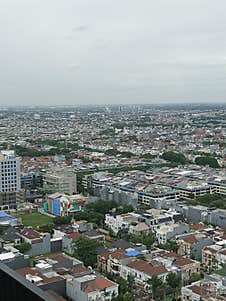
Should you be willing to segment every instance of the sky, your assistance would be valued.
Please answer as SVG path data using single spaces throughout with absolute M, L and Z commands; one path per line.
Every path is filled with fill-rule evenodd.
M 193 102 L 226 102 L 226 0 L 210 0 L 0 0 L 0 105 L 65 105 L 98 104 L 186 103 Z

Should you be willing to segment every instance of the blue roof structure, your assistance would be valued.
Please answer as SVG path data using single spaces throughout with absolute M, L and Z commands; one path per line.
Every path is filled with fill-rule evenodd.
M 13 217 L 8 214 L 4 212 L 0 211 L 0 218 L 9 217 L 7 218 L 11 218 Z
M 135 257 L 136 256 L 144 254 L 140 251 L 134 250 L 132 251 L 130 251 L 126 253 L 126 256 L 131 257 Z
M 17 218 L 14 217 L 4 212 L 0 211 L 0 225 L 12 225 L 12 226 L 17 224 L 18 222 Z

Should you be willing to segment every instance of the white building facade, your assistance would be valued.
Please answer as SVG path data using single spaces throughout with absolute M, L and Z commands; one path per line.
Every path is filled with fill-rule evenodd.
M 0 210 L 6 210 L 12 208 L 16 208 L 17 196 L 17 195 L 21 188 L 20 179 L 20 162 L 19 158 L 16 157 L 14 151 L 3 151 L 3 149 L 0 153 Z

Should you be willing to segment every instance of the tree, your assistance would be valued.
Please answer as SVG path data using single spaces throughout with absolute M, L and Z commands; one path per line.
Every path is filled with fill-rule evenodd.
M 168 274 L 166 278 L 166 281 L 169 286 L 173 289 L 175 289 L 179 287 L 180 285 L 180 278 L 174 273 L 172 272 Z
M 87 210 L 91 210 L 104 215 L 110 212 L 113 208 L 117 208 L 118 206 L 118 204 L 114 201 L 107 201 L 99 200 L 95 202 L 90 204 L 87 206 Z
M 146 245 L 147 248 L 150 249 L 155 241 L 155 237 L 153 233 L 149 233 L 148 235 L 142 235 L 142 242 L 145 246 Z
M 47 232 L 51 234 L 53 233 L 53 224 L 46 224 L 38 226 L 38 230 L 42 232 Z
M 87 211 L 83 212 L 79 212 L 74 215 L 74 219 L 77 221 L 82 220 L 86 220 L 91 223 L 97 224 L 99 226 L 103 226 L 104 216 L 103 214 L 93 211 Z
M 117 208 L 116 210 L 116 214 L 125 214 L 129 212 L 133 212 L 134 211 L 134 207 L 132 205 L 128 204 L 124 204 L 124 205 Z
M 195 163 L 198 165 L 204 165 L 202 166 L 208 165 L 213 168 L 219 168 L 219 164 L 216 158 L 209 156 L 199 156 L 195 158 Z
M 132 293 L 133 292 L 126 292 L 123 296 L 123 301 L 134 301 L 134 297 Z
M 197 273 L 193 273 L 190 278 L 189 280 L 189 284 L 190 283 L 196 282 L 202 279 L 202 275 Z
M 181 153 L 173 152 L 171 151 L 167 151 L 169 152 L 164 152 L 162 156 L 163 159 L 168 161 L 177 163 L 181 164 L 185 164 L 187 161 L 186 157 Z
M 148 153 L 146 153 L 141 156 L 142 158 L 150 160 L 157 157 L 157 155 L 155 155 Z
M 97 249 L 100 245 L 101 246 L 100 242 L 96 240 L 93 240 L 82 236 L 75 240 L 75 241 L 73 245 L 74 254 L 73 255 L 74 257 L 79 259 L 79 260 L 83 261 L 86 266 L 90 266 L 94 267 L 96 265 L 97 261 Z
M 65 216 L 63 217 L 55 217 L 53 220 L 53 221 L 55 225 L 70 224 L 71 222 L 72 217 L 70 216 Z
M 169 251 L 176 252 L 176 254 L 178 250 L 178 246 L 175 240 L 168 240 L 166 243 L 166 244 L 160 246 L 161 248 Z
M 149 285 L 150 283 L 152 290 L 153 296 L 156 297 L 157 293 L 158 290 L 162 288 L 163 284 L 162 280 L 156 276 L 152 276 L 152 277 L 148 282 Z
M 134 301 L 135 299 L 133 293 L 129 291 L 125 292 L 124 294 L 120 294 L 119 296 L 112 299 L 112 301 Z
M 31 249 L 31 244 L 25 242 L 20 244 L 15 246 L 15 248 L 17 248 L 21 253 L 25 253 Z

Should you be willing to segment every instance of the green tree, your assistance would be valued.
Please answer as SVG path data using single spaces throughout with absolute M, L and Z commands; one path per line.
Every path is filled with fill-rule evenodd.
M 202 166 L 208 165 L 213 168 L 219 168 L 219 164 L 216 158 L 209 156 L 200 156 L 195 158 L 195 163 L 198 165 L 204 165 Z
M 31 244 L 24 242 L 20 244 L 15 246 L 15 248 L 17 248 L 21 253 L 25 253 L 31 249 Z
M 70 224 L 71 222 L 72 217 L 70 216 L 65 216 L 63 217 L 55 217 L 53 220 L 54 224 L 57 225 Z
M 162 157 L 163 159 L 168 161 L 177 163 L 181 164 L 185 164 L 187 161 L 186 157 L 181 153 L 174 152 L 170 151 L 166 152 L 165 151 L 162 155 Z
M 123 296 L 123 301 L 134 301 L 135 300 L 132 292 L 126 292 Z
M 103 226 L 104 216 L 103 214 L 93 211 L 87 211 L 83 212 L 79 212 L 74 215 L 74 219 L 77 221 L 82 220 L 86 220 L 91 223 L 97 224 L 99 226 Z
M 53 233 L 53 229 L 54 225 L 52 224 L 43 224 L 45 225 L 41 225 L 37 227 L 37 230 L 43 232 L 47 232 L 51 234 Z
M 172 272 L 168 274 L 166 278 L 166 281 L 169 286 L 173 289 L 179 288 L 180 284 L 180 278 L 174 273 Z
M 156 276 L 152 276 L 152 277 L 148 282 L 149 285 L 150 283 L 152 291 L 154 297 L 158 296 L 157 295 L 158 290 L 162 288 L 163 284 L 162 280 Z
M 146 153 L 141 156 L 142 158 L 150 160 L 157 157 L 157 155 L 155 155 L 148 153 Z
M 73 247 L 74 252 L 73 256 L 84 262 L 85 265 L 94 267 L 96 265 L 97 261 L 97 248 L 101 245 L 99 241 L 90 239 L 85 237 L 80 237 L 74 242 Z
M 178 251 L 178 246 L 175 240 L 168 240 L 166 243 L 166 244 L 160 246 L 161 248 L 169 251 L 176 252 Z
M 119 296 L 112 299 L 112 301 L 135 301 L 135 299 L 133 293 L 129 291 L 128 291 L 123 294 L 119 294 Z
M 150 249 L 155 241 L 155 237 L 153 233 L 149 233 L 148 235 L 143 235 L 142 238 L 142 242 L 145 246 L 146 245 L 147 248 Z
M 202 275 L 197 273 L 193 273 L 190 278 L 189 280 L 189 284 L 190 283 L 196 282 L 202 279 Z
M 87 206 L 87 210 L 91 210 L 104 215 L 110 212 L 113 208 L 117 208 L 118 206 L 118 204 L 114 201 L 107 201 L 99 200 L 95 202 L 90 204 Z
M 133 212 L 134 211 L 134 207 L 132 205 L 128 204 L 124 204 L 124 205 L 117 208 L 116 210 L 116 214 L 125 214 L 129 212 Z

